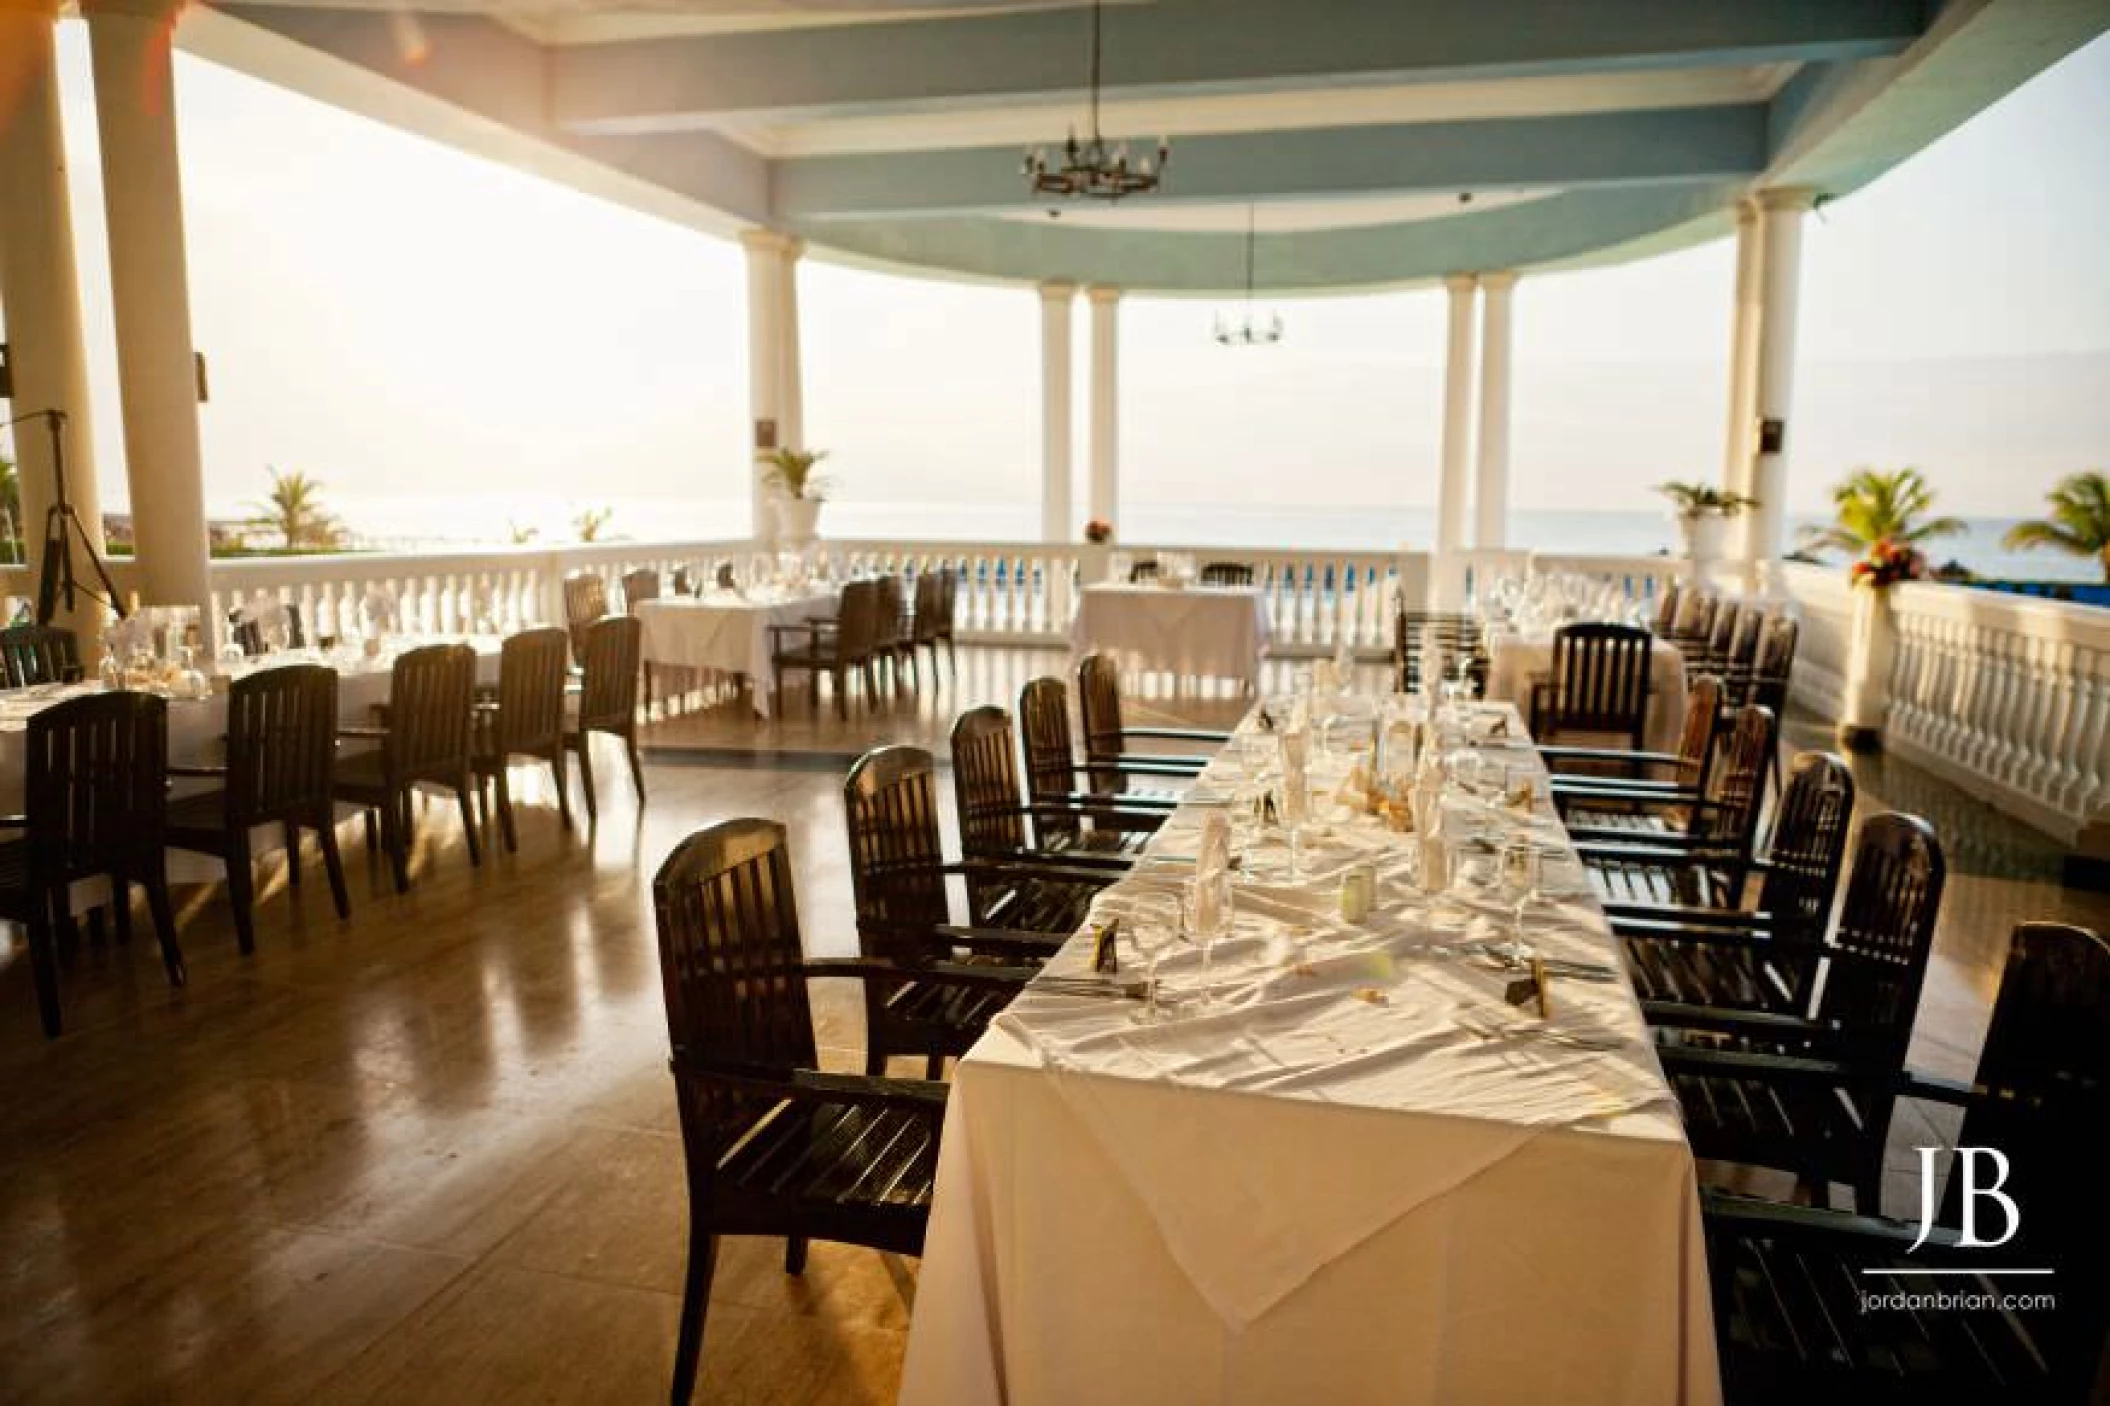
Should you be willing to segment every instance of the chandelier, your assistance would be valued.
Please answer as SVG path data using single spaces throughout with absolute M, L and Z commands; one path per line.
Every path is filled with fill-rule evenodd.
M 1216 317 L 1213 336 L 1221 344 L 1227 346 L 1255 346 L 1274 345 L 1283 338 L 1284 327 L 1279 313 L 1270 313 L 1264 321 L 1255 320 L 1253 309 L 1256 230 L 1256 207 L 1249 205 L 1245 252 L 1245 295 L 1242 313 L 1235 321 L 1230 320 L 1220 311 Z
M 1073 127 L 1057 156 L 1043 147 L 1033 148 L 1024 157 L 1023 172 L 1033 194 L 1065 198 L 1088 197 L 1113 201 L 1156 190 L 1169 157 L 1169 145 L 1160 138 L 1154 157 L 1147 154 L 1132 161 L 1126 142 L 1110 145 L 1101 134 L 1100 117 L 1102 4 L 1095 0 L 1092 7 L 1090 89 L 1090 124 L 1088 140 L 1080 142 Z

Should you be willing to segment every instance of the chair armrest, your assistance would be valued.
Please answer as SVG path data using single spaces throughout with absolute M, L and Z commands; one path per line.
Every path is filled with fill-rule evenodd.
M 1614 800 L 1663 806 L 1697 802 L 1702 798 L 1695 789 L 1675 782 L 1611 777 L 1580 776 L 1567 773 L 1552 773 L 1551 792 L 1556 801 Z
M 1900 1096 L 1967 1107 L 1981 1101 L 1985 1096 L 1985 1091 L 1975 1084 L 1919 1073 L 1908 1068 L 1901 1071 L 1898 1091 Z
M 1221 744 L 1230 741 L 1232 733 L 1201 729 L 1144 727 L 1121 729 L 1122 738 L 1150 738 Z
M 1087 752 L 1087 769 L 1103 768 L 1109 763 L 1117 763 L 1125 768 L 1146 767 L 1155 768 L 1154 774 L 1188 776 L 1198 775 L 1209 763 L 1210 759 L 1202 756 L 1158 753 L 1131 753 L 1127 752 L 1094 754 Z
M 1558 745 L 1538 747 L 1539 754 L 1548 761 L 1563 760 L 1614 762 L 1618 763 L 1675 766 L 1682 760 L 1677 754 L 1651 751 L 1634 751 L 1612 748 L 1593 748 Z
M 1089 817 L 1098 812 L 1112 817 L 1126 816 L 1139 820 L 1162 819 L 1173 811 L 1180 802 L 1171 797 L 1140 795 L 1116 792 L 1035 792 L 1027 809 L 1039 808 L 1051 813 L 1067 813 Z
M 1837 1034 L 1829 1027 L 1798 1015 L 1670 1002 L 1643 1001 L 1644 1019 L 1651 1025 L 1702 1029 L 1725 1035 L 1785 1043 L 1832 1044 Z M 1659 1047 L 1659 1056 L 1679 1046 Z
M 815 1070 L 769 1071 L 717 1066 L 677 1055 L 669 1063 L 677 1078 L 704 1082 L 762 1098 L 811 1103 L 848 1103 L 913 1111 L 935 1119 L 944 1110 L 948 1086 L 934 1081 L 885 1077 L 833 1074 Z
M 1853 1239 L 1879 1246 L 1895 1245 L 1900 1253 L 1909 1251 L 1918 1256 L 1927 1249 L 1962 1250 L 1959 1232 L 1941 1227 L 1934 1227 L 1918 1250 L 1913 1249 L 1920 1236 L 1920 1226 L 1879 1217 L 1764 1200 L 1701 1186 L 1702 1214 L 1710 1232 L 1762 1234 L 1777 1238 Z
M 1615 925 L 1625 922 L 1716 928 L 1726 930 L 1744 930 L 1769 935 L 1775 921 L 1774 915 L 1764 910 L 1748 910 L 1673 903 L 1609 902 L 1599 905 Z
M 1126 872 L 1133 864 L 1135 855 L 1095 853 L 1087 851 L 1059 851 L 1019 848 L 1003 850 L 978 851 L 968 855 L 968 859 L 983 860 L 1008 865 L 1045 865 L 1113 871 L 1117 874 Z
M 966 948 L 971 951 L 1018 955 L 1034 961 L 1043 961 L 1057 953 L 1070 939 L 1071 934 L 1055 934 L 1016 929 L 945 924 L 933 929 L 936 936 L 949 944 Z M 974 970 L 986 970 L 990 968 L 970 968 Z
M 939 961 L 909 965 L 872 958 L 810 958 L 800 965 L 801 973 L 810 978 L 848 978 L 897 982 L 909 980 L 928 981 L 968 988 L 1005 990 L 1017 988 L 1038 972 L 1036 968 L 987 965 L 971 965 Z
M 1191 779 L 1203 768 L 1199 758 L 1193 766 L 1176 761 L 1167 762 L 1152 758 L 1129 759 L 1121 755 L 1088 758 L 1085 764 L 1076 769 L 1081 772 L 1096 772 L 1111 771 L 1122 775 L 1151 776 L 1163 778 Z
M 1858 1078 L 1858 1071 L 1852 1066 L 1833 1060 L 1805 1056 L 1658 1045 L 1655 1052 L 1667 1076 L 1682 1073 L 1700 1076 L 1749 1077 L 1786 1082 L 1811 1082 L 1832 1086 Z M 1644 1017 L 1651 1011 L 1648 1003 L 1644 1003 Z
M 1070 865 L 1066 856 L 1059 862 L 1043 860 L 1031 862 L 971 857 L 941 867 L 943 873 L 971 878 L 1033 882 L 1067 882 L 1103 887 L 1119 876 L 1110 874 L 1104 868 Z
M 28 819 L 26 815 L 0 815 L 0 828 L 25 829 L 28 825 Z
M 1661 941 L 1693 946 L 1739 947 L 1760 951 L 1770 948 L 1778 950 L 1779 945 L 1768 931 L 1754 928 L 1615 918 L 1611 923 L 1611 931 L 1616 937 L 1638 941 Z
M 195 778 L 205 779 L 226 777 L 228 770 L 225 766 L 209 766 L 175 765 L 166 766 L 166 773 L 172 777 Z
M 389 735 L 389 730 L 384 727 L 353 725 L 351 726 L 340 726 L 337 730 L 337 736 L 341 739 L 385 740 Z

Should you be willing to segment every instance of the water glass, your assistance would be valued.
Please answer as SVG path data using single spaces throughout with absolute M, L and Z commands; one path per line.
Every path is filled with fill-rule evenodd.
M 1158 999 L 1158 966 L 1164 952 L 1171 941 L 1178 923 L 1178 911 L 1173 905 L 1161 902 L 1139 904 L 1132 910 L 1122 915 L 1126 921 L 1122 924 L 1132 947 L 1145 963 L 1145 1000 L 1130 1019 L 1139 1024 L 1153 1024 L 1161 1020 L 1163 1015 Z
M 1498 858 L 1497 887 L 1510 901 L 1514 909 L 1510 941 L 1495 950 L 1510 965 L 1523 965 L 1534 953 L 1524 937 L 1524 920 L 1527 908 L 1539 898 L 1543 857 L 1536 842 L 1521 836 L 1515 836 L 1505 841 Z
M 1227 873 L 1206 881 L 1197 879 L 1188 883 L 1183 890 L 1180 929 L 1181 939 L 1200 948 L 1202 956 L 1202 973 L 1198 1002 L 1205 1006 L 1213 1003 L 1212 960 L 1213 945 L 1220 938 L 1228 935 L 1232 927 L 1233 907 L 1233 888 Z

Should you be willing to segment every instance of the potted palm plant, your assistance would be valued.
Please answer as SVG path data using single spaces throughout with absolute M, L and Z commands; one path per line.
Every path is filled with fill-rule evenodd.
M 1721 559 L 1725 555 L 1727 531 L 1730 520 L 1747 509 L 1759 506 L 1754 499 L 1698 481 L 1670 481 L 1657 486 L 1656 491 L 1672 504 L 1686 557 L 1697 567 L 1703 567 Z
M 763 484 L 777 493 L 774 509 L 780 544 L 802 549 L 816 538 L 819 511 L 831 482 L 814 470 L 828 455 L 828 451 L 779 448 L 758 454 L 758 462 L 767 466 L 762 477 Z
M 2110 584 L 2110 479 L 2100 470 L 2067 475 L 2046 497 L 2051 509 L 2044 519 L 2022 522 L 2006 533 L 2003 544 L 2011 550 L 2047 548 L 2082 557 L 2093 557 L 2101 567 L 2105 582 Z
M 1839 551 L 1854 556 L 1849 576 L 1854 586 L 1854 620 L 1839 735 L 1844 744 L 1859 751 L 1879 748 L 1885 723 L 1896 632 L 1891 586 L 1925 577 L 1928 567 L 1920 544 L 1966 530 L 1960 518 L 1933 516 L 1935 492 L 1916 468 L 1892 470 L 1857 469 L 1831 491 L 1835 513 L 1832 525 L 1804 529 L 1803 547 L 1814 552 Z

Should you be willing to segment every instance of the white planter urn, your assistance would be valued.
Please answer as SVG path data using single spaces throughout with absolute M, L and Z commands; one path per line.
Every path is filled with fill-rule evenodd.
M 1078 570 L 1080 584 L 1087 586 L 1106 582 L 1110 578 L 1113 550 L 1111 543 L 1095 543 L 1085 542 L 1078 547 Z
M 816 539 L 818 518 L 823 500 L 809 497 L 780 497 L 774 504 L 777 546 L 786 550 L 803 550 Z
M 1725 557 L 1730 519 L 1719 512 L 1684 513 L 1677 519 L 1686 557 L 1697 571 L 1702 572 Z
M 1890 588 L 1859 586 L 1853 592 L 1854 605 L 1843 704 L 1837 733 L 1842 744 L 1854 751 L 1880 750 L 1888 712 L 1891 674 L 1896 650 L 1896 623 Z

